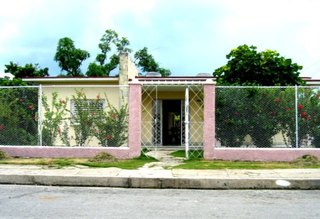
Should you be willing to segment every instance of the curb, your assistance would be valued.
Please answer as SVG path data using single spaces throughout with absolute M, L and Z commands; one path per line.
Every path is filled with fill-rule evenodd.
M 47 175 L 10 175 L 0 174 L 0 184 L 38 185 L 55 186 L 81 186 L 104 187 L 138 188 L 170 189 L 301 189 L 305 190 L 314 189 L 320 189 L 320 179 L 225 179 L 203 178 L 149 178 L 127 177 L 107 177 L 85 176 L 69 176 Z

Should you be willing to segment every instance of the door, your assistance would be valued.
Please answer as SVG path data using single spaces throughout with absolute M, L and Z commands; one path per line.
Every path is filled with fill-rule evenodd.
M 181 100 L 162 100 L 162 141 L 164 146 L 176 146 L 181 145 L 182 129 L 181 123 L 182 119 L 181 112 Z

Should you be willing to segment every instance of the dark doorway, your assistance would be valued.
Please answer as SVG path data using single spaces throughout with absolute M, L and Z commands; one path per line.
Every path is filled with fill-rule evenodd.
M 163 122 L 163 145 L 166 146 L 177 145 L 181 145 L 181 100 L 163 100 L 162 106 L 163 108 L 163 118 L 162 116 Z

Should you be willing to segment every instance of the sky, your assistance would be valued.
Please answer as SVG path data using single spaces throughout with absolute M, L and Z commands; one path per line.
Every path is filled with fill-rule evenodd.
M 216 69 L 227 63 L 226 55 L 234 48 L 244 44 L 256 46 L 258 51 L 269 49 L 278 51 L 284 57 L 289 58 L 305 68 L 301 71 L 301 76 L 309 76 L 320 79 L 320 0 L 186 0 L 27 0 L 1 0 L 0 5 L 0 72 L 4 72 L 4 65 L 12 61 L 22 65 L 29 63 L 37 63 L 42 67 L 48 67 L 50 75 L 54 76 L 61 73 L 59 66 L 54 60 L 57 44 L 60 38 L 67 37 L 71 38 L 77 47 L 88 51 L 91 56 L 83 64 L 82 69 L 85 73 L 88 64 L 93 62 L 99 50 L 98 44 L 105 30 L 113 29 L 122 37 L 127 37 L 130 41 L 133 51 L 147 47 L 161 67 L 170 69 L 173 76 L 194 76 L 199 73 L 211 73 Z

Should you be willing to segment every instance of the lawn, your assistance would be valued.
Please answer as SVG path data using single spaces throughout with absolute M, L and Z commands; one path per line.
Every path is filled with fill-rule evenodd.
M 126 160 L 107 159 L 99 158 L 100 159 L 94 158 L 89 159 L 87 158 L 8 158 L 0 159 L 0 164 L 28 165 L 39 165 L 57 168 L 61 168 L 71 166 L 75 166 L 79 165 L 83 166 L 100 168 L 98 167 L 115 167 L 123 169 L 136 169 L 141 167 L 147 163 L 157 161 L 154 158 L 143 155 L 139 157 L 134 159 Z
M 11 158 L 9 157 L 0 159 L 0 164 L 30 165 L 39 165 L 57 168 L 61 168 L 71 166 L 78 166 L 78 165 L 97 168 L 117 167 L 123 169 L 137 169 L 143 166 L 147 163 L 157 161 L 154 157 L 146 156 L 144 152 L 139 158 L 127 160 L 118 160 L 108 155 L 102 153 L 95 157 L 90 159 L 86 158 Z M 171 168 L 178 169 L 275 169 L 310 168 L 320 168 L 320 162 L 316 157 L 309 155 L 305 155 L 292 162 L 275 162 L 243 161 L 228 161 L 218 160 L 208 161 L 203 159 L 203 153 L 200 151 L 194 151 L 189 154 L 190 158 L 179 165 Z M 175 157 L 185 157 L 184 151 L 176 151 L 170 154 Z
M 179 169 L 278 169 L 311 168 L 320 168 L 320 161 L 316 157 L 309 155 L 305 155 L 292 162 L 270 162 L 248 161 L 230 161 L 218 160 L 208 161 L 203 159 L 203 153 L 200 149 L 199 151 L 190 151 L 188 160 L 184 161 L 184 163 L 172 168 Z M 175 151 L 171 153 L 172 156 L 177 157 L 185 157 L 185 151 L 179 150 L 180 151 Z

